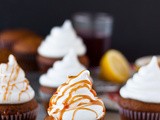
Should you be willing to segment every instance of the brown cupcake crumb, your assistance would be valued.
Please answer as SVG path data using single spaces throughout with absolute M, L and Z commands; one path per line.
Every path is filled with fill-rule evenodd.
M 149 112 L 160 112 L 160 104 L 152 103 L 146 103 L 139 101 L 135 100 L 127 99 L 120 97 L 119 101 L 119 105 L 123 108 L 135 111 L 137 111 L 144 112 L 142 111 Z

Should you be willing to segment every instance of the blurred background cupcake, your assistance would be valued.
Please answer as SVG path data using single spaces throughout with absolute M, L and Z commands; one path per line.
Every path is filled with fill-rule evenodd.
M 4 63 L 8 62 L 8 57 L 12 52 L 9 50 L 5 48 L 1 48 L 0 51 L 0 63 Z
M 41 75 L 39 81 L 41 86 L 40 87 L 39 93 L 45 108 L 48 108 L 49 99 L 61 84 L 65 83 L 68 76 L 69 75 L 75 75 L 79 73 L 81 71 L 86 69 L 85 66 L 80 63 L 76 54 L 72 49 L 68 54 L 66 54 L 64 58 L 60 61 L 57 61 L 54 63 L 52 68 L 48 69 L 47 73 Z
M 74 49 L 75 52 L 78 56 L 80 62 L 87 67 L 88 65 L 89 67 L 89 62 L 88 57 L 84 54 L 86 54 L 86 48 L 85 44 L 84 44 L 82 39 L 78 36 L 77 35 L 74 29 L 73 29 L 71 21 L 67 20 L 66 20 L 62 26 L 63 27 L 56 27 L 52 28 L 51 33 L 47 36 L 38 49 L 38 53 L 37 60 L 39 64 L 39 67 L 42 72 L 46 72 L 48 69 L 48 68 L 52 66 L 55 61 L 60 60 L 68 53 L 70 49 Z
M 23 69 L 27 71 L 33 71 L 38 70 L 38 66 L 36 61 L 37 51 L 38 48 L 42 40 L 42 37 L 38 36 L 40 35 L 33 34 L 31 35 L 26 37 L 21 40 L 21 39 L 14 44 L 12 49 L 13 53 L 16 57 L 18 62 Z
M 37 49 L 41 42 L 42 38 L 41 36 L 40 36 L 28 29 L 22 28 L 13 28 L 15 29 L 10 29 L 4 30 L 1 32 L 0 33 L 0 47 L 1 55 L 0 59 L 4 60 L 5 56 L 7 57 L 10 52 L 16 56 L 18 62 L 22 68 L 26 71 L 31 71 L 38 70 L 36 59 L 37 51 Z
M 33 32 L 27 29 L 23 28 L 14 28 L 12 29 L 7 29 L 0 32 L 0 48 L 6 48 L 11 50 L 14 43 L 18 41 L 19 40 L 23 40 L 23 38 L 27 37 L 25 36 L 29 36 L 35 33 L 33 33 Z

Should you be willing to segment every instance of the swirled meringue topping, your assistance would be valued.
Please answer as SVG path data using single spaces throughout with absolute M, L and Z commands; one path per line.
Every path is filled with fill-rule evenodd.
M 60 61 L 56 61 L 53 66 L 53 67 L 48 70 L 46 74 L 44 74 L 41 76 L 39 81 L 41 85 L 49 87 L 57 87 L 66 82 L 66 80 L 69 74 L 70 75 L 76 75 L 83 70 L 87 69 L 80 63 L 76 54 L 73 50 L 74 49 L 70 50 L 68 54 L 63 58 L 64 59 Z
M 67 54 L 69 50 L 73 48 L 75 50 L 76 54 L 80 56 L 85 54 L 86 52 L 86 46 L 84 44 L 82 39 L 78 36 L 77 35 L 70 21 L 68 20 L 66 20 L 62 26 L 63 27 L 56 27 L 52 28 L 51 32 L 42 43 L 38 49 L 38 53 L 43 56 L 46 57 L 55 58 L 59 58 L 63 57 Z
M 5 63 L 0 64 L 0 104 L 18 104 L 27 102 L 33 99 L 35 94 L 34 91 L 29 84 L 29 81 L 25 78 L 25 74 L 23 70 L 20 68 L 15 59 L 13 55 L 10 55 L 9 57 L 9 61 L 6 65 Z
M 122 87 L 120 91 L 120 95 L 124 98 L 132 99 L 144 102 L 151 103 L 160 103 L 160 73 L 160 69 L 158 65 L 157 58 L 155 57 L 154 56 L 149 64 L 144 66 L 139 69 L 138 73 L 137 73 L 132 77 L 134 78 L 129 79 L 124 87 Z
M 86 70 L 81 72 L 76 76 L 69 76 L 67 81 L 58 88 L 56 93 L 51 97 L 49 105 L 48 112 L 49 116 L 51 116 L 56 120 L 97 120 L 102 118 L 105 114 L 105 108 L 103 103 L 100 99 L 96 97 L 96 93 L 92 88 L 92 82 L 91 82 L 89 74 L 90 74 L 88 70 Z

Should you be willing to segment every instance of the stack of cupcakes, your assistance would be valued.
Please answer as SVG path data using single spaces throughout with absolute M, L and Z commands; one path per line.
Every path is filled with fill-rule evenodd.
M 84 54 L 86 54 L 86 48 L 85 44 L 84 44 L 82 39 L 78 36 L 77 35 L 70 21 L 68 20 L 66 20 L 62 26 L 63 27 L 54 27 L 51 31 L 50 35 L 48 35 L 44 41 L 43 41 L 38 49 L 38 53 L 37 60 L 39 64 L 39 67 L 42 72 L 46 72 L 53 64 L 55 61 L 60 60 L 68 53 L 70 49 L 74 49 L 74 50 L 78 57 L 80 62 L 84 65 L 87 66 L 89 65 L 88 57 Z

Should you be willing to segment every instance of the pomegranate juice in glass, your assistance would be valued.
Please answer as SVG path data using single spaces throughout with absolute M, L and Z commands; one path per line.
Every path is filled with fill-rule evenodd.
M 105 13 L 98 13 L 94 14 L 86 13 L 75 13 L 73 17 L 73 23 L 76 30 L 78 34 L 78 35 L 82 37 L 87 47 L 87 54 L 90 60 L 90 67 L 94 67 L 99 66 L 99 63 L 102 56 L 105 52 L 106 51 L 110 48 L 111 40 L 112 31 L 113 21 L 112 17 Z

